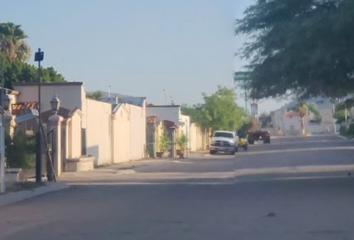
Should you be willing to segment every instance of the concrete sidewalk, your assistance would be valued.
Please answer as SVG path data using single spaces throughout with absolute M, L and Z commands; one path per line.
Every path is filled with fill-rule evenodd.
M 46 182 L 44 186 L 42 186 L 28 190 L 14 192 L 10 192 L 3 194 L 0 195 L 0 207 L 11 204 L 15 203 L 31 198 L 48 193 L 61 190 L 66 189 L 70 187 L 69 185 L 63 182 Z
M 183 164 L 185 159 L 186 163 L 191 159 L 199 159 L 204 157 L 206 151 L 189 154 L 189 158 L 183 159 L 156 159 L 131 161 L 124 163 L 97 168 L 91 171 L 83 172 L 67 172 L 62 174 L 60 180 L 71 185 L 96 184 L 136 184 L 140 183 L 145 184 L 152 184 L 183 183 L 230 183 L 234 181 L 234 172 L 233 170 L 226 172 L 182 172 L 177 170 L 175 171 L 145 171 L 140 169 L 147 167 L 159 169 L 162 166 L 170 166 L 171 163 L 177 164 L 179 163 Z

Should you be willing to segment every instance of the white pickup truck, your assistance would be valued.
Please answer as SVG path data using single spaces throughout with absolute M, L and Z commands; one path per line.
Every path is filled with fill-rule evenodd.
M 233 155 L 238 151 L 238 144 L 239 138 L 236 133 L 237 132 L 227 131 L 215 131 L 212 136 L 211 142 L 209 150 L 210 150 L 210 154 L 214 154 L 218 152 L 227 152 Z

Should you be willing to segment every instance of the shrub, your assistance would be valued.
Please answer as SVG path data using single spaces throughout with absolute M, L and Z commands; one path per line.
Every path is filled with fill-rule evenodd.
M 168 147 L 170 143 L 169 136 L 168 138 L 167 134 L 164 134 L 160 136 L 159 141 L 159 148 L 161 152 L 166 152 Z
M 23 133 L 17 132 L 12 139 L 9 134 L 6 134 L 6 147 L 5 151 L 6 159 L 6 163 L 7 167 L 12 168 L 30 168 L 34 167 L 35 163 L 35 140 L 34 136 L 29 136 Z
M 182 134 L 178 139 L 177 137 L 177 141 L 176 141 L 181 151 L 184 151 L 188 143 L 188 137 L 184 134 Z
M 347 134 L 348 135 L 353 137 L 354 135 L 354 124 L 350 124 L 348 129 Z

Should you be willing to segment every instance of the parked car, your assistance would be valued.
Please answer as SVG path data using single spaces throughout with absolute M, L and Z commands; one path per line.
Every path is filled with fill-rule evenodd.
M 239 138 L 236 133 L 237 132 L 227 131 L 215 131 L 212 136 L 210 148 L 210 154 L 214 154 L 218 152 L 225 152 L 229 153 L 233 155 L 238 151 L 238 146 Z

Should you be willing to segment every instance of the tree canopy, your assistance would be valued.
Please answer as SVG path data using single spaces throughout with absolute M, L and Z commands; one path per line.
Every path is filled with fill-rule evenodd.
M 33 65 L 24 62 L 18 61 L 13 61 L 15 62 L 8 63 L 5 67 L 4 71 L 5 85 L 6 88 L 12 89 L 14 83 L 37 82 L 38 82 L 38 69 Z M 60 74 L 52 67 L 46 68 L 41 68 L 41 78 L 42 82 L 64 82 L 65 78 Z
M 104 94 L 100 91 L 96 91 L 92 92 L 86 92 L 86 97 L 92 99 L 99 100 L 103 95 Z
M 294 93 L 303 98 L 321 95 L 332 97 L 341 97 L 354 91 L 354 6 L 354 0 L 258 0 L 244 12 L 244 18 L 236 21 L 236 34 L 244 34 L 249 36 L 249 41 L 238 53 L 243 57 L 249 59 L 251 63 L 246 67 L 251 71 L 247 85 L 250 90 L 250 96 L 255 99 L 280 96 L 289 92 Z
M 25 40 L 27 36 L 23 30 L 21 29 L 21 25 L 16 25 L 13 23 L 10 22 L 6 23 L 0 23 L 0 52 L 4 54 L 8 60 L 12 61 L 16 60 L 25 61 L 30 57 L 31 51 L 29 46 Z
M 242 124 L 246 116 L 246 112 L 235 103 L 235 97 L 234 90 L 224 87 L 219 86 L 217 91 L 210 95 L 203 93 L 203 97 L 204 103 L 192 106 L 182 105 L 182 113 L 190 116 L 192 121 L 204 127 L 209 127 L 215 130 L 235 130 L 239 128 Z
M 12 89 L 14 83 L 29 82 L 37 82 L 39 78 L 37 68 L 33 65 L 26 63 L 30 56 L 31 52 L 29 46 L 25 40 L 27 36 L 20 26 L 13 23 L 0 23 L 0 74 L 2 71 L 5 81 L 5 87 Z M 52 67 L 42 68 L 41 70 L 42 82 L 62 82 L 66 79 L 60 74 Z

